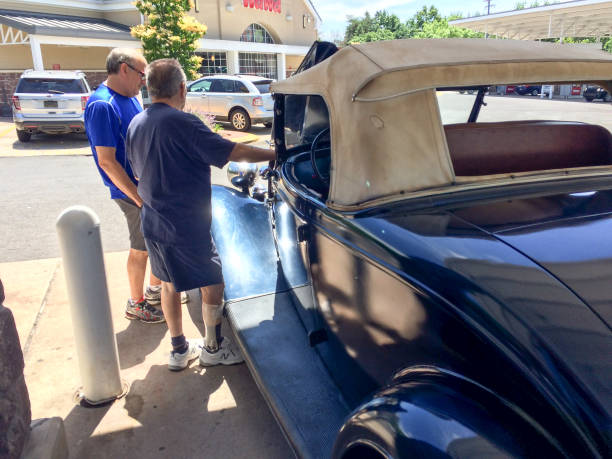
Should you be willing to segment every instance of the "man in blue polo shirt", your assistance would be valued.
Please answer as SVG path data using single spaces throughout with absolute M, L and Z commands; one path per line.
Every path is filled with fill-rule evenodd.
M 136 50 L 115 48 L 111 51 L 106 60 L 108 77 L 90 97 L 85 110 L 85 126 L 93 156 L 104 184 L 109 188 L 111 197 L 124 213 L 128 226 L 130 241 L 130 251 L 128 257 L 127 268 L 130 292 L 125 314 L 128 319 L 135 319 L 148 323 L 157 323 L 164 322 L 163 313 L 152 305 L 160 303 L 160 281 L 152 274 L 149 287 L 143 295 L 143 290 L 148 256 L 141 229 L 140 208 L 143 202 L 137 192 L 137 182 L 126 157 L 125 148 L 125 138 L 128 127 L 133 117 L 143 110 L 136 97 L 143 83 L 146 60 Z
M 220 260 L 210 230 L 212 216 L 210 166 L 222 167 L 230 160 L 270 161 L 276 157 L 274 151 L 231 142 L 212 132 L 196 116 L 181 111 L 185 104 L 186 92 L 185 75 L 177 60 L 160 58 L 147 67 L 147 88 L 154 104 L 134 118 L 128 130 L 126 145 L 128 157 L 139 180 L 137 190 L 143 201 L 142 219 L 144 235 L 150 258 L 152 271 L 162 280 L 161 304 L 170 331 L 172 346 L 168 368 L 175 371 L 186 368 L 191 360 L 200 357 L 200 364 L 206 366 L 221 364 L 228 365 L 241 362 L 242 358 L 237 348 L 233 347 L 228 338 L 220 335 L 223 306 L 223 279 Z M 202 294 L 202 311 L 205 328 L 205 340 L 186 340 L 183 334 L 179 292 L 199 288 Z

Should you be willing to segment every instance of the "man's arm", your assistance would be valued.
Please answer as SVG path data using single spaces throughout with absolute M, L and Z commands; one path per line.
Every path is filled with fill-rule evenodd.
M 131 180 L 121 165 L 116 160 L 115 155 L 116 149 L 112 147 L 100 146 L 95 147 L 97 153 L 99 166 L 102 168 L 112 182 L 125 194 L 140 207 L 142 206 L 142 200 L 138 194 L 136 185 Z
M 228 159 L 231 161 L 248 161 L 253 162 L 272 161 L 276 159 L 276 154 L 274 150 L 261 148 L 242 144 L 236 144 L 230 154 Z

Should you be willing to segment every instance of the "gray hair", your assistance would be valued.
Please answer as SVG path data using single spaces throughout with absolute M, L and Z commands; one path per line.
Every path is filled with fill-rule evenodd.
M 152 98 L 160 99 L 161 98 L 170 98 L 179 93 L 181 83 L 186 82 L 186 76 L 179 62 L 175 59 L 170 59 L 166 58 L 153 61 L 147 68 L 146 75 L 147 89 Z
M 108 74 L 117 74 L 120 69 L 120 64 L 125 63 L 132 65 L 135 57 L 139 56 L 134 49 L 126 48 L 114 48 L 108 55 L 106 59 L 106 69 Z

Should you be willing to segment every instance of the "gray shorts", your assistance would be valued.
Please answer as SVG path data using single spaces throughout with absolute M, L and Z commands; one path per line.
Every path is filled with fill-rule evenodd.
M 145 251 L 147 250 L 141 228 L 141 209 L 129 199 L 113 199 L 115 201 L 122 211 L 127 221 L 130 241 L 130 248 L 136 250 Z

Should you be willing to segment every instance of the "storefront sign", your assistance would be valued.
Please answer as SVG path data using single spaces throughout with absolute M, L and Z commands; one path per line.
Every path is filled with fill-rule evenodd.
M 272 12 L 281 13 L 281 0 L 243 0 L 243 6 Z

